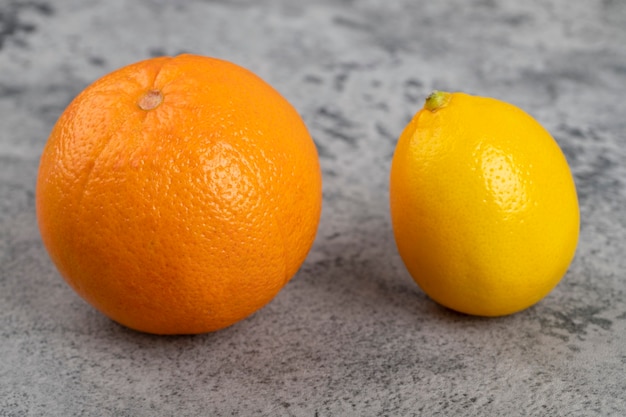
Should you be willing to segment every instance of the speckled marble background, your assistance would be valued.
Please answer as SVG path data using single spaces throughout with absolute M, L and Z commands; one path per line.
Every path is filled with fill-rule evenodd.
M 321 1 L 194 0 L 183 2 L 159 0 L 0 0 L 0 416 L 414 416 L 623 416 L 626 412 L 626 103 L 626 2 L 621 0 Z M 301 113 L 318 147 L 324 175 L 324 209 L 316 243 L 301 270 L 272 303 L 252 317 L 218 333 L 180 337 L 160 337 L 137 333 L 116 325 L 87 305 L 62 281 L 42 246 L 35 220 L 34 191 L 38 159 L 51 127 L 68 102 L 91 81 L 121 66 L 151 56 L 192 52 L 227 59 L 249 68 L 276 87 Z M 553 134 L 570 162 L 578 188 L 582 218 L 580 242 L 576 258 L 562 283 L 542 302 L 520 314 L 496 319 L 469 318 L 434 305 L 413 283 L 396 252 L 388 212 L 388 171 L 397 136 L 427 95 L 434 88 L 498 97 L 528 110 Z

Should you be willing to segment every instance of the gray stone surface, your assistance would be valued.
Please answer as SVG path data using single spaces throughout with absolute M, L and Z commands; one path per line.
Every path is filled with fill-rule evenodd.
M 145 416 L 169 415 L 368 416 L 514 416 L 518 415 L 563 416 L 624 415 L 626 408 L 626 185 L 626 104 L 626 2 L 620 0 L 472 1 L 297 1 L 33 0 L 0 0 L 0 416 L 63 416 L 86 415 Z M 272 303 L 250 318 L 220 332 L 198 336 L 160 337 L 133 332 L 113 323 L 86 304 L 62 281 L 42 246 L 35 219 L 34 190 L 39 156 L 53 123 L 71 99 L 90 82 L 116 68 L 147 57 L 186 51 L 223 58 L 251 69 L 282 92 L 302 114 L 318 146 L 324 175 L 324 208 L 317 240 L 303 267 Z M 578 254 L 562 283 L 540 304 L 513 316 L 489 320 L 464 316 L 436 306 L 413 283 L 396 252 L 388 214 L 388 172 L 396 137 L 433 88 L 455 90 L 500 98 L 526 109 L 554 134 L 571 164 L 579 192 L 582 220 Z

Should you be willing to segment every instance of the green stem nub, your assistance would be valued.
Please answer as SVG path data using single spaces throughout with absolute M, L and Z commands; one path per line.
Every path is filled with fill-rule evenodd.
M 449 102 L 452 96 L 452 93 L 441 91 L 435 90 L 427 97 L 425 103 L 424 107 L 430 111 L 434 112 L 446 106 Z

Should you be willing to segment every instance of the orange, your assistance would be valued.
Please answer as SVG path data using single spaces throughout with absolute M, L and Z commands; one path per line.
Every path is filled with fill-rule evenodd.
M 575 254 L 579 231 L 579 211 L 575 185 L 567 162 L 557 143 L 537 121 L 519 108 L 499 100 L 460 93 L 435 92 L 426 101 L 425 107 L 417 113 L 402 133 L 393 156 L 390 177 L 390 208 L 393 228 L 398 250 L 410 274 L 422 290 L 435 301 L 451 309 L 472 315 L 493 316 L 507 315 L 527 308 L 545 297 L 564 276 Z
M 161 334 L 192 334 L 218 330 L 245 318 L 268 303 L 300 268 L 314 240 L 321 212 L 321 175 L 316 148 L 299 114 L 275 89 L 246 69 L 223 60 L 187 54 L 145 60 L 114 71 L 90 85 L 72 101 L 55 125 L 41 157 L 36 192 L 37 216 L 43 242 L 59 272 L 80 296 L 113 320 L 139 331 Z

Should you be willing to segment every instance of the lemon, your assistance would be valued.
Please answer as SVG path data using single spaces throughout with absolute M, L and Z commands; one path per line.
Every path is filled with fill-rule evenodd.
M 413 279 L 428 296 L 443 306 L 467 314 L 483 316 L 499 316 L 518 312 L 540 301 L 556 286 L 565 274 L 575 254 L 579 233 L 579 210 L 575 184 L 567 162 L 556 141 L 534 118 L 514 105 L 492 98 L 436 91 L 427 98 L 424 107 L 413 118 L 400 136 L 393 157 L 390 176 L 390 212 L 398 251 Z

